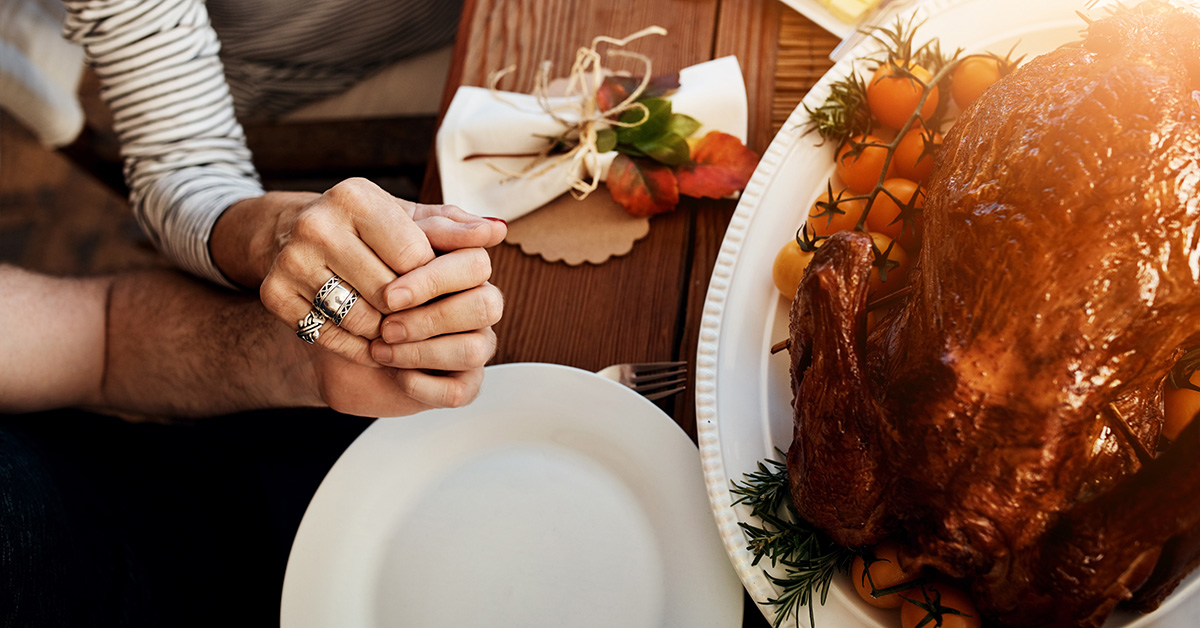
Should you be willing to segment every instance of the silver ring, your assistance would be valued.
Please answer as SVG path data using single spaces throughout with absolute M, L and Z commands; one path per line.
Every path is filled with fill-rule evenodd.
M 313 299 L 313 305 L 317 312 L 332 320 L 334 324 L 340 326 L 343 319 L 359 298 L 359 294 L 353 289 L 342 283 L 341 278 L 334 274 L 322 287 Z
M 320 335 L 320 329 L 327 320 L 320 312 L 313 310 L 308 313 L 298 324 L 297 336 L 307 343 L 314 344 Z

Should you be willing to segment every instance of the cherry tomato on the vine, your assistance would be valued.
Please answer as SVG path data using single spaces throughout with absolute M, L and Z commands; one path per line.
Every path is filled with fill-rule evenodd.
M 923 128 L 915 128 L 910 130 L 900 139 L 893 157 L 895 171 L 898 176 L 918 182 L 923 183 L 927 180 L 932 170 L 934 161 L 934 151 L 942 144 L 943 138 L 940 133 L 927 131 Z M 931 149 L 927 151 L 927 144 L 934 145 Z
M 882 185 L 883 189 L 876 196 L 867 217 L 865 224 L 867 230 L 883 234 L 893 239 L 900 239 L 906 230 L 911 237 L 915 227 L 913 215 L 906 228 L 901 211 L 906 207 L 920 209 L 924 207 L 925 192 L 914 182 L 903 178 L 893 178 L 885 181 Z
M 885 63 L 876 69 L 867 86 L 867 101 L 870 112 L 882 124 L 893 129 L 900 129 L 910 118 L 917 109 L 925 90 L 932 77 L 930 72 L 918 64 L 894 60 Z M 936 110 L 939 99 L 938 87 L 932 84 L 929 90 L 929 94 L 920 108 L 921 117 L 928 120 Z
M 942 583 L 928 583 L 920 588 L 904 593 L 904 597 L 917 603 L 904 600 L 900 608 L 902 628 L 910 628 L 939 626 L 943 628 L 981 628 L 982 622 L 979 612 L 966 594 L 954 585 Z
M 970 56 L 962 60 L 953 71 L 951 81 L 951 95 L 956 105 L 961 109 L 965 108 L 973 102 L 989 87 L 1003 76 L 1000 61 L 993 56 Z
M 855 228 L 866 205 L 865 199 L 856 198 L 859 194 L 846 188 L 833 190 L 832 200 L 828 188 L 810 208 L 808 222 L 811 232 L 821 236 L 827 236 L 842 230 L 851 230 Z
M 794 299 L 798 287 L 804 272 L 814 255 L 815 251 L 804 251 L 793 237 L 778 252 L 773 264 L 772 273 L 773 282 L 782 296 L 789 300 Z
M 885 541 L 870 549 L 873 559 L 869 565 L 861 555 L 855 558 L 851 567 L 851 576 L 857 592 L 864 601 L 879 608 L 899 608 L 903 602 L 899 591 L 876 597 L 873 592 L 892 588 L 914 580 L 917 574 L 904 571 L 899 564 L 898 557 L 899 545 L 891 541 Z
M 868 292 L 873 297 L 881 297 L 890 294 L 907 285 L 909 271 L 911 267 L 911 260 L 907 252 L 897 243 L 893 244 L 893 240 L 884 234 L 869 232 L 880 255 L 886 253 L 887 261 L 886 282 L 881 278 L 884 274 L 878 266 L 871 268 Z
M 879 183 L 888 154 L 888 148 L 884 141 L 872 135 L 861 135 L 852 138 L 839 150 L 836 161 L 836 171 L 839 178 L 850 190 L 860 193 L 869 193 Z M 889 176 L 894 168 L 889 165 Z

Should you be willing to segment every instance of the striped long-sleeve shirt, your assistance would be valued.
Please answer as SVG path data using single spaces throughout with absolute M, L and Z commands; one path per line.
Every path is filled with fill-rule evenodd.
M 185 270 L 223 285 L 231 285 L 213 263 L 207 242 L 218 216 L 234 202 L 264 194 L 234 110 L 254 116 L 274 115 L 342 89 L 398 58 L 443 44 L 452 38 L 461 2 L 441 0 L 209 0 L 207 7 L 202 0 L 67 0 L 66 37 L 82 46 L 101 83 L 101 96 L 112 109 L 115 130 L 121 142 L 132 209 L 144 231 L 164 254 Z

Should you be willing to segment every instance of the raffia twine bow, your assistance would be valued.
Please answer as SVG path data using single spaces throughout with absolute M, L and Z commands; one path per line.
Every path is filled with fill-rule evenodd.
M 650 26 L 621 39 L 598 35 L 589 47 L 579 47 L 565 86 L 565 95 L 556 106 L 549 95 L 551 63 L 545 60 L 540 64 L 532 94 L 544 112 L 566 129 L 557 136 L 548 137 L 546 147 L 534 156 L 529 164 L 519 171 L 508 171 L 488 161 L 490 167 L 512 179 L 536 178 L 545 175 L 567 161 L 574 163 L 569 170 L 571 194 L 577 199 L 583 200 L 600 186 L 599 150 L 597 146 L 598 131 L 613 127 L 635 127 L 645 122 L 649 115 L 648 107 L 637 101 L 651 80 L 652 61 L 643 54 L 619 49 L 638 39 L 651 35 L 666 35 L 668 31 L 658 26 Z M 644 66 L 640 83 L 624 100 L 608 109 L 601 110 L 597 97 L 597 91 L 607 73 L 598 49 L 601 43 L 619 48 L 607 51 L 609 57 L 633 58 Z M 515 104 L 507 100 L 497 86 L 501 79 L 515 71 L 515 64 L 489 74 L 489 88 L 496 99 L 517 109 Z M 632 110 L 640 110 L 643 116 L 635 121 L 623 122 L 619 120 L 622 114 Z M 558 153 L 562 146 L 571 146 L 566 152 Z

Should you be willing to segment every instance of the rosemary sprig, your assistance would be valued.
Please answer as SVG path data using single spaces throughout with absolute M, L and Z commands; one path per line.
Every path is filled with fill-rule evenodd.
M 814 626 L 814 595 L 824 605 L 836 571 L 847 573 L 856 552 L 837 545 L 802 519 L 792 504 L 785 462 L 773 459 L 764 459 L 757 464 L 757 471 L 745 474 L 743 483 L 731 482 L 731 492 L 740 497 L 733 503 L 750 506 L 752 516 L 761 520 L 761 525 L 738 522 L 747 536 L 748 548 L 754 555 L 753 565 L 758 565 L 765 557 L 773 567 L 783 567 L 783 575 L 773 575 L 764 568 L 764 575 L 781 590 L 778 596 L 764 601 L 776 609 L 773 625 L 777 627 L 791 615 L 799 625 L 799 607 L 808 606 L 810 626 Z
M 815 108 L 804 105 L 809 117 L 803 128 L 805 133 L 816 131 L 826 141 L 831 141 L 837 146 L 841 146 L 853 136 L 869 134 L 873 126 L 871 117 L 866 105 L 866 84 L 856 72 L 851 72 L 847 77 L 831 84 L 830 94 L 823 103 Z

